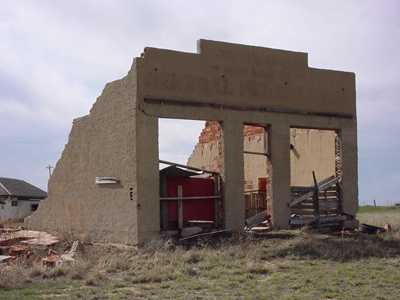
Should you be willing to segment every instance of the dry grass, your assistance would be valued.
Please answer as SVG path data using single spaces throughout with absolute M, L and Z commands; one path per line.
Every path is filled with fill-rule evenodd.
M 189 299 L 242 298 L 251 297 L 256 289 L 263 293 L 268 291 L 271 299 L 280 299 L 286 297 L 303 285 L 309 288 L 301 290 L 298 299 L 320 299 L 311 293 L 324 287 L 315 284 L 315 276 L 326 276 L 325 272 L 343 268 L 343 278 L 334 278 L 332 285 L 343 285 L 343 279 L 348 275 L 352 278 L 354 270 L 350 266 L 357 268 L 369 266 L 370 270 L 380 268 L 385 260 L 393 260 L 390 264 L 400 266 L 400 237 L 397 233 L 388 235 L 370 236 L 359 235 L 348 237 L 323 236 L 305 233 L 299 231 L 289 237 L 277 238 L 278 234 L 270 239 L 227 239 L 217 246 L 202 246 L 189 249 L 178 247 L 169 250 L 161 248 L 148 247 L 140 250 L 121 249 L 86 245 L 76 264 L 52 269 L 46 268 L 35 262 L 27 268 L 16 264 L 0 274 L 0 286 L 5 289 L 5 294 L 0 293 L 0 299 L 30 299 L 20 294 L 25 291 L 35 299 L 39 298 L 44 289 L 48 294 L 57 293 L 57 298 L 64 299 L 151 299 Z M 291 283 L 286 291 L 277 289 L 288 279 Z M 348 292 L 357 287 L 348 285 Z M 391 272 L 400 278 L 400 273 Z M 261 284 L 268 281 L 268 285 Z
M 390 207 L 379 207 L 375 208 L 371 206 L 362 207 L 359 212 L 357 216 L 360 222 L 383 227 L 386 224 L 391 224 L 396 231 L 400 230 L 400 208 Z
M 298 231 L 282 232 L 272 233 L 261 239 L 238 237 L 227 239 L 212 245 L 198 245 L 189 249 L 181 246 L 174 247 L 162 241 L 155 241 L 142 249 L 123 249 L 110 246 L 85 245 L 80 252 L 76 263 L 53 269 L 46 268 L 37 263 L 33 263 L 27 267 L 17 264 L 6 269 L 0 269 L 0 299 L 40 299 L 47 295 L 52 299 L 220 299 L 266 299 L 266 294 L 271 299 L 397 299 L 397 286 L 400 279 L 400 231 L 372 236 L 359 234 L 344 236 L 329 236 Z

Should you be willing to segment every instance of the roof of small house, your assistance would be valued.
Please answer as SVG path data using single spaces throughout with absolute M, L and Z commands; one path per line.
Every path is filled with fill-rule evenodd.
M 23 180 L 11 178 L 0 177 L 0 196 L 10 196 L 23 197 L 37 199 L 43 199 L 47 197 L 47 193 L 39 188 Z

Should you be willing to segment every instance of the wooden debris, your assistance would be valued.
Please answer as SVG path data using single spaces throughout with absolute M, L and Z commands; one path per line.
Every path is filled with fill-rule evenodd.
M 200 233 L 204 230 L 201 227 L 197 226 L 194 226 L 190 227 L 186 227 L 181 230 L 181 235 L 183 238 L 195 235 Z
M 5 263 L 10 261 L 14 258 L 12 256 L 6 255 L 0 255 L 0 263 Z
M 270 228 L 265 226 L 254 226 L 256 227 L 252 227 L 251 230 L 253 232 L 263 232 L 270 231 Z
M 54 253 L 50 253 L 47 257 L 43 258 L 42 261 L 43 265 L 49 267 L 53 267 L 57 266 L 57 262 L 60 260 L 60 256 Z
M 59 255 L 53 250 L 49 250 L 49 252 L 48 256 L 42 259 L 42 263 L 48 267 L 52 267 L 59 266 L 65 263 L 72 263 L 75 261 L 74 257 L 76 254 L 79 245 L 79 241 L 74 241 L 72 245 L 70 250 L 66 253 L 61 255 Z
M 202 220 L 188 220 L 188 223 L 193 226 L 197 226 L 202 228 L 205 229 L 211 229 L 214 225 L 214 221 Z
M 360 224 L 359 229 L 360 232 L 370 234 L 375 234 L 380 233 L 385 231 L 385 229 L 384 228 L 372 225 L 366 224 L 362 223 L 364 224 Z
M 387 232 L 391 232 L 392 231 L 392 227 L 391 224 L 387 223 L 384 225 L 385 232 L 386 231 Z
M 29 247 L 25 245 L 20 245 L 16 244 L 18 245 L 14 245 L 9 248 L 9 255 L 14 256 L 18 256 L 28 254 L 29 250 Z
M 79 245 L 79 241 L 75 240 L 72 245 L 70 250 L 66 253 L 61 255 L 61 259 L 62 263 L 69 262 L 71 262 L 70 263 L 75 261 L 74 259 L 74 255 L 75 257 Z
M 245 225 L 249 228 L 251 228 L 262 223 L 263 222 L 268 219 L 268 214 L 266 210 L 264 211 L 259 213 L 251 217 L 246 219 L 245 221 Z
M 318 191 L 324 191 L 330 187 L 335 185 L 339 182 L 340 178 L 338 177 L 331 176 L 317 183 Z M 306 193 L 294 199 L 290 202 L 289 206 L 292 207 L 308 199 L 314 195 L 315 191 L 315 185 L 308 187 L 309 192 Z
M 231 232 L 232 231 L 226 229 L 224 230 L 219 230 L 206 233 L 204 233 L 193 235 L 192 236 L 180 239 L 179 241 L 182 242 L 198 239 L 203 238 L 211 238 L 227 234 L 230 234 Z
M 60 241 L 59 240 L 58 238 L 46 232 L 34 231 L 23 230 L 17 233 L 22 237 L 28 238 L 26 240 L 22 241 L 22 243 L 30 245 L 45 246 L 51 246 L 56 244 Z

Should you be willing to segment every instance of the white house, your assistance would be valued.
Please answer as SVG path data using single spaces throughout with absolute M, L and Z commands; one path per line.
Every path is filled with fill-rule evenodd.
M 39 202 L 47 197 L 47 193 L 29 183 L 22 180 L 11 178 L 0 177 L 0 222 L 2 221 L 20 219 L 24 218 L 29 215 L 38 208 Z

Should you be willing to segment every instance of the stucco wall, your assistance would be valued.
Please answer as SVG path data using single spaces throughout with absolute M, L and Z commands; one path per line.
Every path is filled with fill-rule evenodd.
M 268 177 L 267 170 L 267 160 L 266 156 L 257 155 L 251 154 L 244 154 L 244 176 L 245 180 L 244 187 L 245 190 L 254 190 L 258 189 L 258 178 L 263 177 Z M 265 153 L 267 150 L 265 146 L 265 133 L 260 134 L 244 136 L 244 150 L 247 151 L 262 153 Z
M 145 48 L 144 55 L 145 64 L 144 71 L 143 94 L 144 98 L 161 99 L 167 103 L 176 101 L 190 104 L 238 107 L 242 109 L 261 108 L 277 112 L 336 114 L 356 116 L 354 81 L 354 73 L 312 68 L 308 66 L 308 53 L 297 52 L 206 40 L 200 40 L 198 44 L 199 53 L 187 53 L 163 49 Z
M 290 135 L 291 144 L 295 147 L 290 151 L 291 169 L 291 186 L 308 186 L 313 185 L 312 171 L 315 171 L 317 182 L 328 177 L 335 175 L 335 141 L 336 133 L 333 131 L 324 130 L 304 129 L 291 128 Z
M 133 244 L 138 243 L 137 230 L 137 223 L 136 170 L 135 166 L 136 154 L 136 125 L 135 120 L 136 106 L 136 73 L 134 66 L 127 76 L 119 80 L 108 83 L 87 116 L 74 120 L 69 139 L 49 181 L 48 188 L 48 198 L 43 201 L 38 211 L 25 220 L 29 228 L 50 231 L 73 235 L 81 239 L 87 239 L 103 242 L 121 242 Z M 116 177 L 120 180 L 120 184 L 100 185 L 95 185 L 96 176 L 111 176 Z

